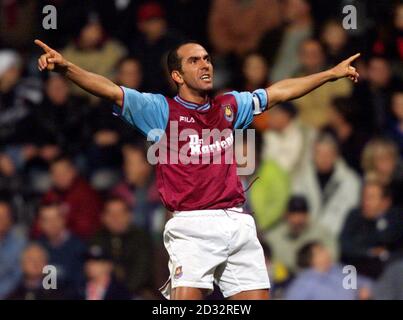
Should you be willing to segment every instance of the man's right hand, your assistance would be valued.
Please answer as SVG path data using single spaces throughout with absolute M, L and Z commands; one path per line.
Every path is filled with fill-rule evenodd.
M 34 40 L 35 44 L 42 48 L 44 52 L 38 60 L 38 69 L 41 71 L 45 70 L 58 72 L 62 73 L 66 71 L 68 65 L 68 61 L 64 59 L 62 55 L 58 52 L 39 40 Z

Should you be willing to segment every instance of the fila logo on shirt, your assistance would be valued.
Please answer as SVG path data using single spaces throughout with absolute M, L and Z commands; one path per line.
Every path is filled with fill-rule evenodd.
M 180 116 L 179 119 L 180 122 L 193 123 L 195 123 L 195 121 L 193 117 Z

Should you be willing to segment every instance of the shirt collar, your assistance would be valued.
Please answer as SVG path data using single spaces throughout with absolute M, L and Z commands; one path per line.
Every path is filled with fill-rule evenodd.
M 187 108 L 199 111 L 204 111 L 209 109 L 210 107 L 210 102 L 208 101 L 207 103 L 203 104 L 199 104 L 187 101 L 182 98 L 178 95 L 177 94 L 174 98 L 174 100 L 182 105 Z

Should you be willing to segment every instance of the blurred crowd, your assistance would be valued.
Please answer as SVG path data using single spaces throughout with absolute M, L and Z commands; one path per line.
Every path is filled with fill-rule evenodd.
M 211 53 L 215 70 L 215 94 L 232 90 L 251 91 L 287 77 L 302 76 L 321 71 L 357 52 L 362 54 L 356 65 L 361 78 L 356 86 L 346 79 L 330 83 L 299 99 L 278 106 L 255 118 L 256 146 L 244 145 L 239 152 L 256 152 L 256 170 L 252 175 L 240 177 L 247 191 L 247 210 L 254 215 L 265 254 L 272 285 L 272 296 L 277 299 L 403 299 L 403 65 L 403 1 L 327 0 L 170 0 L 160 2 L 135 0 L 83 1 L 75 0 L 2 0 L 0 12 L 0 299 L 161 299 L 158 289 L 168 277 L 167 257 L 162 240 L 164 225 L 170 215 L 161 204 L 155 183 L 154 168 L 146 161 L 147 142 L 136 130 L 112 114 L 112 104 L 91 96 L 56 74 L 39 72 L 35 64 L 41 51 L 32 44 L 36 37 L 62 52 L 65 58 L 90 71 L 109 77 L 120 85 L 143 91 L 174 96 L 175 90 L 165 66 L 166 52 L 184 39 L 200 41 Z M 57 30 L 44 30 L 42 8 L 48 3 L 57 7 Z M 357 10 L 357 29 L 345 30 L 342 25 L 344 5 L 354 5 Z M 45 265 L 54 265 L 57 271 L 57 290 L 45 290 L 42 283 Z M 355 266 L 356 278 L 346 284 L 350 269 L 345 266 Z M 220 299 L 217 290 L 209 299 Z

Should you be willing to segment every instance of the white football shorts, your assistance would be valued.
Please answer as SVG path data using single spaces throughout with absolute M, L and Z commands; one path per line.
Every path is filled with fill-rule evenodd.
M 213 290 L 213 283 L 217 284 L 225 298 L 246 290 L 269 289 L 270 285 L 262 247 L 257 237 L 256 227 L 254 219 L 251 215 L 244 213 L 242 208 L 229 208 L 231 209 L 183 211 L 176 211 L 165 226 L 163 239 L 170 258 L 168 264 L 170 275 L 167 282 L 159 289 L 166 299 L 170 299 L 171 288 L 180 287 L 191 287 L 207 289 L 210 294 Z

